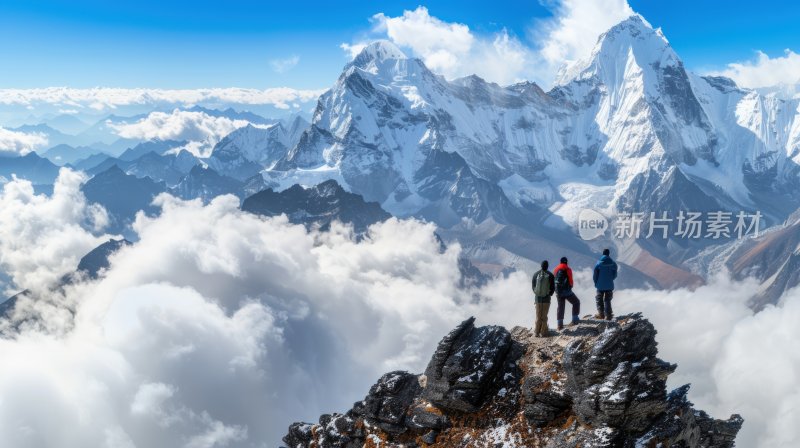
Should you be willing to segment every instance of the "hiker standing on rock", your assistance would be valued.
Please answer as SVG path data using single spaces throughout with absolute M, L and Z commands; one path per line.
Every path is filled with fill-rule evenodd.
M 613 311 L 611 305 L 611 301 L 613 297 L 614 281 L 616 279 L 618 268 L 616 263 L 610 258 L 610 249 L 604 249 L 603 254 L 595 266 L 593 276 L 595 287 L 597 291 L 596 302 L 598 313 L 595 317 L 601 319 L 612 320 L 613 316 Z
M 549 264 L 547 260 L 541 262 L 541 270 L 536 272 L 533 276 L 532 283 L 532 288 L 535 296 L 536 320 L 534 331 L 536 337 L 543 337 L 548 336 L 549 332 L 547 321 L 547 315 L 550 307 L 551 297 L 555 291 L 554 275 L 548 271 Z
M 571 305 L 571 324 L 575 325 L 579 323 L 580 306 L 580 301 L 572 289 L 574 284 L 572 270 L 568 265 L 568 258 L 562 257 L 558 266 L 554 269 L 553 273 L 555 280 L 555 288 L 557 300 L 557 319 L 558 331 L 563 330 L 564 326 L 565 302 L 568 301 Z

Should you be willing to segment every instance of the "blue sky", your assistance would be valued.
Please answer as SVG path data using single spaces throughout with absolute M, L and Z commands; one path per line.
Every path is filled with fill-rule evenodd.
M 231 86 L 261 88 L 285 86 L 301 89 L 314 89 L 329 86 L 348 59 L 338 45 L 370 38 L 371 16 L 380 12 L 392 18 L 423 4 L 436 19 L 465 24 L 477 35 L 493 35 L 504 28 L 526 45 L 537 46 L 538 27 L 554 14 L 555 2 L 520 1 L 464 2 L 426 1 L 274 2 L 231 0 L 223 2 L 187 1 L 146 1 L 126 2 L 98 1 L 32 1 L 0 2 L 0 58 L 4 61 L 0 76 L 0 88 L 27 88 L 53 86 L 86 87 L 100 86 L 170 88 L 226 87 Z M 800 50 L 800 34 L 795 31 L 800 20 L 800 3 L 762 0 L 755 7 L 752 2 L 735 1 L 631 0 L 629 5 L 655 26 L 660 26 L 688 67 L 700 71 L 723 68 L 729 62 L 752 60 L 759 49 L 774 57 L 782 55 L 785 48 Z M 284 71 L 275 71 L 281 60 L 291 62 L 295 57 L 297 65 L 283 64 Z

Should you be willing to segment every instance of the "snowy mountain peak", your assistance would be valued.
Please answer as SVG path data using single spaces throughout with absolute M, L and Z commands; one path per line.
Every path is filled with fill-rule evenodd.
M 391 42 L 386 40 L 378 40 L 366 46 L 353 60 L 352 65 L 368 71 L 375 66 L 379 66 L 389 61 L 407 59 L 407 56 L 402 52 L 398 46 Z
M 598 38 L 598 43 L 610 38 L 621 35 L 623 36 L 639 38 L 641 36 L 643 38 L 652 34 L 657 35 L 663 42 L 668 44 L 667 40 L 660 28 L 655 28 L 639 14 L 633 14 L 627 18 L 612 27 Z
M 630 69 L 631 61 L 640 67 L 653 66 L 665 67 L 680 64 L 680 60 L 674 52 L 660 28 L 655 29 L 639 15 L 635 14 L 614 26 L 600 36 L 592 52 L 590 57 L 576 61 L 562 69 L 556 81 L 556 85 L 565 85 L 574 80 L 585 80 L 597 76 L 601 81 L 606 82 Z
M 780 121 L 778 116 L 796 117 L 797 103 L 780 103 L 738 90 L 734 83 L 722 78 L 702 78 L 687 71 L 663 34 L 639 16 L 630 16 L 602 34 L 589 58 L 573 65 L 563 84 L 546 93 L 530 81 L 502 87 L 473 75 L 449 81 L 430 71 L 420 59 L 405 56 L 395 45 L 384 41 L 373 43 L 347 65 L 335 84 L 320 97 L 311 125 L 279 159 L 248 161 L 241 149 L 219 152 L 218 159 L 232 168 L 226 171 L 208 163 L 221 173 L 244 180 L 258 168 L 264 180 L 278 189 L 295 184 L 312 185 L 333 178 L 347 191 L 359 194 L 397 216 L 419 216 L 446 228 L 490 222 L 538 231 L 536 217 L 545 209 L 554 214 L 553 227 L 574 224 L 579 210 L 590 204 L 608 212 L 676 210 L 701 209 L 749 210 L 752 206 L 751 193 L 793 191 L 800 167 L 796 121 Z M 798 201 L 787 194 L 777 201 L 775 217 L 782 217 Z M 780 110 L 775 120 L 760 111 Z

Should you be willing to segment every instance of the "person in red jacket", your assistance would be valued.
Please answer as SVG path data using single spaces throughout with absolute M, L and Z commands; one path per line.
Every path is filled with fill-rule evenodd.
M 574 284 L 573 279 L 573 274 L 571 269 L 568 265 L 568 258 L 562 257 L 558 266 L 554 269 L 553 273 L 555 280 L 555 284 L 557 303 L 557 318 L 558 330 L 565 328 L 563 323 L 565 310 L 565 301 L 569 301 L 572 306 L 572 325 L 579 323 L 580 301 L 572 290 Z

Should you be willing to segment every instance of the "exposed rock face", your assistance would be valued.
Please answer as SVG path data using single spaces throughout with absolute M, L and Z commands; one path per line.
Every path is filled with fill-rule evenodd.
M 449 447 L 495 446 L 512 447 L 703 447 L 714 448 L 731 447 L 744 420 L 736 414 L 726 420 L 716 420 L 702 411 L 695 410 L 686 397 L 688 384 L 667 394 L 666 379 L 677 367 L 657 358 L 656 330 L 641 314 L 620 316 L 613 322 L 587 320 L 550 338 L 534 338 L 528 329 L 517 327 L 512 332 L 497 326 L 474 327 L 474 318 L 468 319 L 442 339 L 424 374 L 419 376 L 399 371 L 386 374 L 370 389 L 368 396 L 344 414 L 323 415 L 318 424 L 298 423 L 292 424 L 283 440 L 289 448 L 315 447 L 419 447 L 426 446 Z
M 423 392 L 423 398 L 442 409 L 469 412 L 477 411 L 483 403 L 498 372 L 505 367 L 513 371 L 513 365 L 507 366 L 503 365 L 512 346 L 511 334 L 504 328 L 498 326 L 474 328 L 474 318 L 470 318 L 445 337 L 440 343 L 425 372 L 426 387 Z
M 274 216 L 286 214 L 291 222 L 305 225 L 309 227 L 319 226 L 323 230 L 327 230 L 332 222 L 336 220 L 353 225 L 354 229 L 357 233 L 363 233 L 371 224 L 388 220 L 391 216 L 381 208 L 379 204 L 372 202 L 367 202 L 359 195 L 347 192 L 334 180 L 329 180 L 309 188 L 305 188 L 299 185 L 295 185 L 283 191 L 279 192 L 269 189 L 257 193 L 245 199 L 242 205 L 242 210 L 264 216 Z
M 412 403 L 421 390 L 417 375 L 401 371 L 394 371 L 386 374 L 372 387 L 364 400 L 355 404 L 351 412 L 355 416 L 374 422 L 380 429 L 391 434 L 401 434 L 406 431 L 405 422 L 407 412 Z
M 568 345 L 563 355 L 563 366 L 567 376 L 566 384 L 567 392 L 573 399 L 573 409 L 579 421 L 595 427 L 613 428 L 613 440 L 623 440 L 647 431 L 657 420 L 665 415 L 668 405 L 665 385 L 667 376 L 678 367 L 656 358 L 655 330 L 651 324 L 644 320 L 634 320 L 626 325 L 609 327 L 595 340 L 575 340 Z

